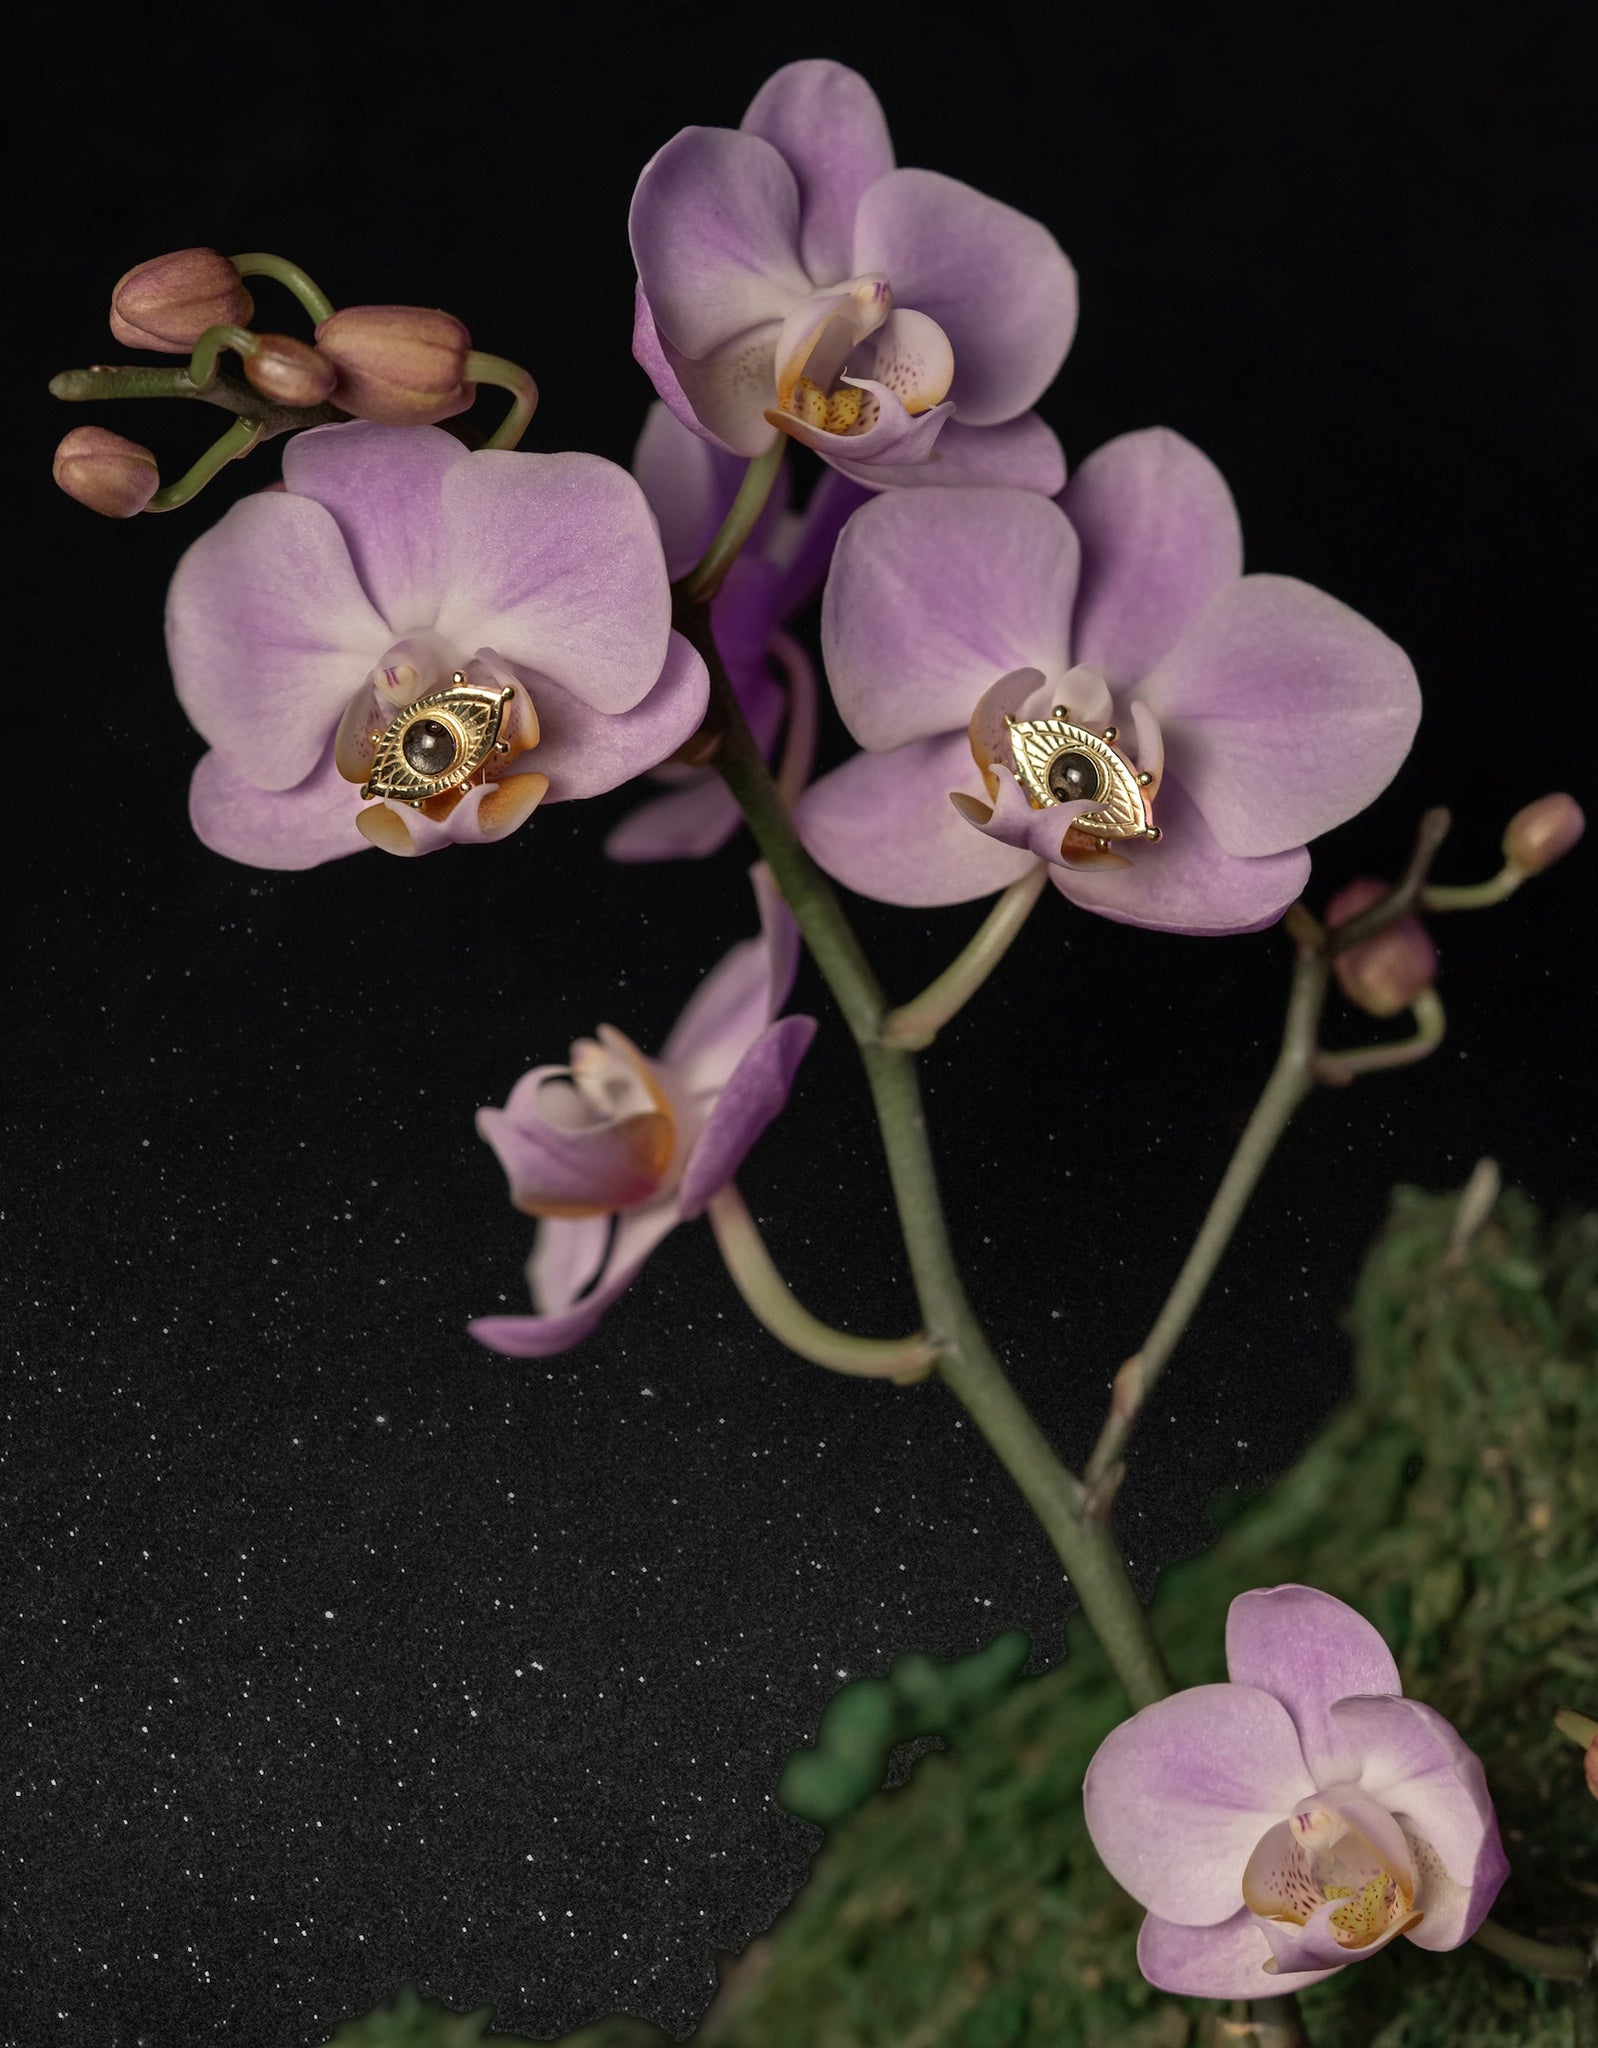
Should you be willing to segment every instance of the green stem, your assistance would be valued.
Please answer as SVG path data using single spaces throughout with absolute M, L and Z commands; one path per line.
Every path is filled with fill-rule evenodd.
M 1425 888 L 1430 867 L 1451 827 L 1451 817 L 1446 808 L 1438 807 L 1426 811 L 1419 821 L 1415 844 L 1403 877 L 1388 894 L 1362 912 L 1328 932 L 1323 945 L 1329 956 L 1334 956 L 1399 921 L 1419 904 Z
M 1317 1053 L 1314 1063 L 1314 1080 L 1333 1086 L 1347 1085 L 1359 1075 L 1409 1065 L 1431 1054 L 1442 1041 L 1446 1027 L 1445 1011 L 1434 989 L 1426 989 L 1419 993 L 1411 1007 L 1416 1029 L 1410 1037 L 1392 1043 L 1346 1051 Z
M 1547 1944 L 1510 1931 L 1489 1918 L 1482 1923 L 1471 1939 L 1483 1949 L 1515 1967 L 1544 1977 L 1579 1982 L 1585 1981 L 1595 1967 L 1594 1955 L 1578 1947 Z
M 466 356 L 464 367 L 465 382 L 486 384 L 509 391 L 513 403 L 506 418 L 484 444 L 488 449 L 515 449 L 536 409 L 539 398 L 538 386 L 529 372 L 508 359 L 472 349 Z
M 1137 1416 L 1196 1309 L 1279 1138 L 1314 1084 L 1317 1032 L 1331 970 L 1324 955 L 1300 945 L 1278 1059 L 1245 1129 L 1171 1292 L 1139 1351 L 1126 1360 L 1116 1375 L 1111 1408 L 1084 1474 L 1091 1489 L 1112 1488 Z
M 829 1369 L 858 1376 L 891 1378 L 900 1385 L 926 1378 L 936 1362 L 933 1348 L 923 1335 L 893 1341 L 858 1337 L 825 1324 L 803 1307 L 787 1288 L 735 1183 L 730 1183 L 710 1199 L 706 1212 L 729 1274 L 756 1319 L 794 1353 Z
M 206 395 L 216 381 L 219 359 L 224 351 L 230 349 L 247 359 L 259 352 L 258 338 L 247 329 L 231 324 L 223 324 L 206 329 L 194 345 L 186 374 L 199 395 Z
M 1531 874 L 1512 861 L 1507 861 L 1497 875 L 1476 885 L 1428 885 L 1420 895 L 1420 907 L 1432 911 L 1472 910 L 1489 907 L 1505 900 L 1519 889 Z
M 781 468 L 787 445 L 787 437 L 777 432 L 770 447 L 749 463 L 731 508 L 702 559 L 683 581 L 683 592 L 692 603 L 708 605 L 717 594 L 726 575 L 759 520 Z
M 1002 891 L 977 932 L 949 966 L 916 997 L 894 1009 L 885 1020 L 880 1034 L 884 1043 L 916 1051 L 931 1044 L 942 1027 L 967 1003 L 1000 963 L 1025 924 L 1047 880 L 1049 868 L 1039 860 L 1025 876 Z
M 157 491 L 145 509 L 150 512 L 165 512 L 186 504 L 228 463 L 249 453 L 263 435 L 260 422 L 239 419 L 217 440 L 181 478 Z
M 295 297 L 315 324 L 330 318 L 334 310 L 332 304 L 303 270 L 286 259 L 264 252 L 251 252 L 233 256 L 230 260 L 242 276 L 267 276 L 286 287 Z
M 711 673 L 713 715 L 723 738 L 715 762 L 745 814 L 757 843 L 862 1050 L 927 1338 L 937 1351 L 939 1375 L 966 1410 L 1037 1516 L 1134 1707 L 1144 1706 L 1171 1690 L 1161 1653 L 1107 1523 L 1084 1518 L 1082 1483 L 1065 1468 L 1010 1384 L 976 1321 L 957 1272 L 939 1196 L 914 1060 L 909 1052 L 879 1042 L 888 1005 L 835 896 L 800 844 L 719 659 L 703 605 L 681 604 L 677 621 L 704 655 Z
M 50 395 L 67 402 L 165 398 L 200 399 L 260 425 L 262 439 L 347 417 L 330 403 L 302 409 L 281 406 L 244 383 L 219 374 L 206 389 L 195 384 L 187 367 L 173 368 L 137 365 L 112 365 L 60 372 L 50 380 Z
M 1598 1720 L 1570 1708 L 1561 1708 L 1554 1714 L 1555 1728 L 1570 1740 L 1585 1749 L 1598 1739 Z M 1598 1564 L 1576 1577 L 1573 1584 L 1559 1590 L 1563 1595 L 1588 1583 L 1598 1575 Z

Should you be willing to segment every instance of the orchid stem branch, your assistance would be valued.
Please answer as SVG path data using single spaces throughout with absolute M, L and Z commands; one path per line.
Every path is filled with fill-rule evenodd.
M 924 1335 L 895 1340 L 865 1338 L 837 1330 L 816 1318 L 795 1299 L 780 1275 L 737 1185 L 731 1182 L 710 1199 L 706 1212 L 729 1274 L 753 1316 L 790 1350 L 816 1364 L 854 1376 L 890 1378 L 902 1386 L 924 1378 L 933 1370 L 936 1352 Z
M 1598 1955 L 1575 1946 L 1552 1945 L 1513 1932 L 1489 1918 L 1484 1920 L 1471 1938 L 1479 1946 L 1512 1966 L 1544 1977 L 1577 1982 L 1584 1982 L 1598 1964 Z
M 508 359 L 473 349 L 466 355 L 463 374 L 465 382 L 485 384 L 506 390 L 512 397 L 511 410 L 484 445 L 490 449 L 514 449 L 519 443 L 537 407 L 539 391 L 536 381 L 528 371 Z
M 1191 1320 L 1283 1131 L 1316 1081 L 1347 1082 L 1358 1073 L 1411 1063 L 1433 1050 L 1444 1032 L 1443 1008 L 1433 992 L 1425 990 L 1413 1006 L 1416 1036 L 1399 1044 L 1342 1054 L 1321 1054 L 1317 1040 L 1334 957 L 1350 945 L 1388 928 L 1409 913 L 1422 897 L 1429 869 L 1450 828 L 1450 813 L 1439 806 L 1421 815 L 1410 860 L 1397 886 L 1361 914 L 1328 930 L 1299 903 L 1291 907 L 1283 922 L 1298 951 L 1279 1056 L 1174 1285 L 1141 1349 L 1123 1362 L 1114 1380 L 1110 1410 L 1084 1472 L 1087 1514 L 1106 1513 L 1123 1470 L 1122 1455 L 1147 1397 Z
M 1329 978 L 1330 967 L 1323 953 L 1299 946 L 1279 1055 L 1171 1291 L 1143 1345 L 1117 1372 L 1110 1411 L 1084 1473 L 1090 1490 L 1110 1482 L 1142 1407 L 1201 1300 L 1260 1177 L 1290 1119 L 1313 1086 L 1317 1033 Z
M 1517 891 L 1530 877 L 1530 871 L 1511 861 L 1506 861 L 1498 874 L 1478 884 L 1428 885 L 1420 895 L 1420 908 L 1431 911 L 1473 910 L 1492 906 L 1505 900 Z
M 249 453 L 262 437 L 262 424 L 257 421 L 237 419 L 182 477 L 158 490 L 145 508 L 150 512 L 163 512 L 176 509 L 190 501 L 228 463 Z
M 203 387 L 195 383 L 187 367 L 172 368 L 142 365 L 102 365 L 57 373 L 49 383 L 51 395 L 66 402 L 166 398 L 199 399 L 259 425 L 262 439 L 346 418 L 344 414 L 329 403 L 307 408 L 284 407 L 243 382 L 220 374 Z
M 860 1046 L 881 1129 L 895 1199 L 928 1342 L 936 1350 L 938 1374 L 965 1409 L 1038 1517 L 1134 1709 L 1166 1695 L 1171 1687 L 1156 1639 L 1108 1525 L 1081 1516 L 1082 1483 L 1063 1465 L 1004 1374 L 974 1316 L 957 1271 L 942 1210 L 914 1058 L 879 1039 L 888 1004 L 829 883 L 803 849 L 718 656 L 705 605 L 679 602 L 677 621 L 706 659 L 711 678 L 712 714 L 722 737 L 715 763 L 746 816 L 761 851 Z
M 933 1042 L 939 1030 L 957 1014 L 996 969 L 1025 924 L 1048 878 L 1048 867 L 1040 860 L 1020 879 L 1000 893 L 981 926 L 951 964 L 916 997 L 888 1013 L 879 1036 L 884 1044 L 920 1051 Z
M 776 432 L 772 445 L 749 463 L 733 503 L 702 559 L 683 581 L 683 592 L 694 603 L 708 605 L 719 591 L 727 573 L 761 517 L 786 453 L 786 436 Z
M 319 324 L 332 316 L 333 305 L 303 270 L 288 260 L 266 252 L 249 252 L 229 258 L 241 276 L 266 276 L 283 285 L 291 292 L 314 323 Z
M 1443 1006 L 1434 989 L 1420 991 L 1410 1009 L 1416 1028 L 1411 1036 L 1396 1042 L 1352 1050 L 1317 1053 L 1314 1064 L 1314 1079 L 1322 1084 L 1336 1086 L 1348 1084 L 1361 1074 L 1396 1068 L 1416 1062 L 1432 1053 L 1443 1040 L 1447 1023 Z

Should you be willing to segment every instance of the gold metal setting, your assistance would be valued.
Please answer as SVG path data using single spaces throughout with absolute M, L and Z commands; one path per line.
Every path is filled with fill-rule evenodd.
M 499 737 L 506 710 L 514 694 L 509 686 L 495 691 L 468 684 L 463 673 L 455 672 L 448 688 L 407 705 L 376 740 L 373 770 L 360 792 L 364 800 L 388 798 L 416 807 L 468 785 L 495 755 L 508 754 L 509 746 Z
M 1114 745 L 1119 728 L 1109 724 L 1100 735 L 1071 722 L 1066 706 L 1056 706 L 1047 720 L 1007 720 L 1016 779 L 1033 809 L 1056 807 L 1075 798 L 1065 790 L 1073 780 L 1080 789 L 1080 797 L 1098 807 L 1075 818 L 1068 832 L 1106 852 L 1112 840 L 1140 839 L 1151 842 L 1161 839 L 1161 829 L 1152 823 L 1145 790 L 1154 782 L 1152 773 L 1136 770 Z M 1096 786 L 1089 788 L 1085 780 L 1091 771 Z

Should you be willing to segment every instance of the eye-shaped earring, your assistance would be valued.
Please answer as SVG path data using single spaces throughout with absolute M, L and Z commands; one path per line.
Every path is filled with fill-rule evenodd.
M 468 684 L 463 673 L 455 672 L 448 688 L 407 705 L 376 740 L 373 769 L 361 790 L 362 799 L 390 798 L 416 807 L 468 784 L 494 755 L 509 753 L 509 746 L 499 736 L 505 713 L 514 693 L 509 686 L 496 691 Z
M 1161 829 L 1152 823 L 1146 791 L 1153 781 L 1152 773 L 1136 770 L 1114 744 L 1119 728 L 1107 725 L 1101 736 L 1070 722 L 1066 706 L 1056 706 L 1048 719 L 1019 721 L 1007 717 L 1016 780 L 1034 810 L 1080 801 L 1094 802 L 1096 808 L 1077 817 L 1068 830 L 1106 852 L 1112 840 L 1140 839 L 1154 843 L 1162 837 Z

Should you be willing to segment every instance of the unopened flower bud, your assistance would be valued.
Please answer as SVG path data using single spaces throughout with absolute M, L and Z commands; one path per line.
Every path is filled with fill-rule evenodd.
M 133 517 L 144 509 L 161 484 L 156 459 L 149 450 L 101 427 L 84 425 L 69 432 L 59 444 L 53 462 L 54 480 L 67 495 L 106 517 L 121 518 Z
M 338 375 L 332 402 L 355 417 L 394 426 L 433 423 L 465 410 L 475 396 L 475 387 L 463 381 L 471 337 L 462 323 L 442 310 L 399 306 L 358 306 L 339 309 L 316 329 L 317 346 L 334 364 Z
M 332 361 L 305 342 L 284 335 L 257 335 L 258 351 L 244 362 L 244 376 L 255 389 L 279 405 L 294 407 L 314 407 L 330 397 L 338 374 Z
M 1585 832 L 1585 818 L 1579 803 L 1565 792 L 1547 794 L 1522 809 L 1510 821 L 1503 834 L 1502 849 L 1506 860 L 1527 873 L 1541 872 L 1569 853 Z
M 1366 1013 L 1379 1018 L 1391 1017 L 1410 1007 L 1435 980 L 1438 956 L 1428 935 L 1417 919 L 1407 917 L 1334 956 L 1334 972 L 1345 997 Z M 1345 924 L 1389 894 L 1388 885 L 1372 878 L 1360 878 L 1350 883 L 1334 897 L 1327 910 L 1328 928 Z
M 126 346 L 187 355 L 206 328 L 223 324 L 247 326 L 253 316 L 253 301 L 232 261 L 210 248 L 194 248 L 171 253 L 139 265 L 125 274 L 114 289 L 110 317 L 111 332 Z

